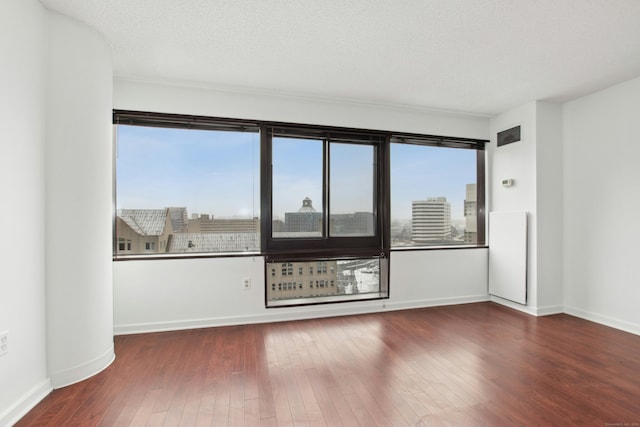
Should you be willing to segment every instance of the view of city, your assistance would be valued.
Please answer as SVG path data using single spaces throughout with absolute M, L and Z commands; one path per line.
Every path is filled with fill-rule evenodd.
M 118 130 L 116 168 L 116 254 L 121 255 L 260 251 L 260 164 L 259 135 L 253 132 L 208 131 L 119 125 Z M 476 241 L 476 157 L 474 151 L 448 148 L 401 144 L 391 144 L 391 228 L 392 246 L 471 244 Z M 289 138 L 274 138 L 273 182 L 274 192 L 273 238 L 317 236 L 321 232 L 325 214 L 322 210 L 322 162 L 318 163 L 318 141 Z M 369 236 L 375 233 L 373 208 L 373 147 L 365 145 L 331 143 L 331 211 L 329 215 L 329 234 L 333 236 Z M 340 292 L 347 292 L 349 288 L 341 285 Z
M 267 263 L 267 299 L 271 301 L 294 299 L 373 293 L 378 293 L 380 289 L 380 261 L 376 259 L 356 259 L 354 260 L 327 260 L 313 261 L 271 262 Z

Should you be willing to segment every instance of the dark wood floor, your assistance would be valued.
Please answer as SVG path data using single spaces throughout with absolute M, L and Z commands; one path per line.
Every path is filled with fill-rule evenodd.
M 404 426 L 621 425 L 640 426 L 640 337 L 566 315 L 536 318 L 490 303 L 474 304 L 304 321 L 124 336 L 115 337 L 116 361 L 103 372 L 81 383 L 54 391 L 16 425 L 21 426 L 113 426 L 223 426 L 227 425 L 264 426 L 312 425 L 317 426 Z

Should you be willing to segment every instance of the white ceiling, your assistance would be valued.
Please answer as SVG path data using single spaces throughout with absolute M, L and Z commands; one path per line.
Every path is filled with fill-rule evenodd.
M 640 0 L 40 0 L 47 8 L 83 21 L 103 34 L 112 46 L 116 77 L 199 84 L 224 89 L 355 101 L 359 102 L 442 109 L 492 115 L 534 100 L 561 102 L 640 76 Z

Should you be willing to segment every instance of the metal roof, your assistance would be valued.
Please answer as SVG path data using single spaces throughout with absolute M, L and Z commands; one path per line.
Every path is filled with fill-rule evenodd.
M 165 224 L 167 215 L 167 209 L 159 209 L 155 210 L 147 209 L 122 209 L 117 211 L 117 216 L 119 217 L 137 233 L 144 236 L 158 236 L 163 234 Z
M 260 239 L 258 233 L 239 233 L 184 233 L 174 234 L 170 243 L 168 252 L 173 253 L 192 253 L 215 252 L 228 252 L 259 251 Z

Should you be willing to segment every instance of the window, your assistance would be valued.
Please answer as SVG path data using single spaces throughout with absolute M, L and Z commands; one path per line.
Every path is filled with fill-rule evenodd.
M 473 245 L 484 243 L 484 187 L 477 182 L 484 183 L 484 152 L 476 150 L 398 142 L 392 142 L 390 156 L 391 210 L 390 232 L 391 244 L 393 248 L 422 246 Z
M 118 246 L 117 244 L 118 251 L 123 252 L 130 251 L 132 250 L 131 245 L 131 240 L 120 237 L 118 239 Z
M 388 297 L 389 254 L 392 249 L 484 245 L 484 141 L 455 138 L 293 124 L 123 111 L 113 112 L 116 138 L 115 167 L 114 258 L 201 256 L 259 252 L 265 257 L 265 302 L 267 307 Z
M 328 146 L 324 140 L 285 137 L 273 137 L 272 142 L 272 193 L 272 238 L 302 238 L 332 236 L 375 236 L 375 219 L 374 214 L 376 210 L 374 189 L 376 172 L 375 146 L 331 142 Z M 327 176 L 324 170 L 326 157 L 330 158 L 330 174 L 327 181 L 331 183 L 328 205 L 329 211 L 329 231 L 325 225 L 327 204 L 325 197 Z M 328 155 L 324 155 L 328 147 Z
M 376 174 L 375 166 L 376 162 L 374 146 L 340 143 L 330 143 L 330 211 L 330 236 L 375 236 L 375 212 L 376 212 L 374 188 L 376 184 L 374 178 Z
M 281 274 L 282 276 L 289 275 L 293 275 L 293 265 L 290 263 L 283 263 L 281 266 Z
M 385 174 L 386 164 L 385 158 L 387 137 L 383 135 L 352 131 L 336 131 L 311 127 L 284 127 L 265 127 L 264 132 L 262 189 L 263 199 L 263 250 L 269 253 L 313 252 L 320 255 L 333 254 L 340 255 L 379 254 L 385 250 L 382 246 L 383 224 L 380 213 L 386 199 L 381 181 Z
M 322 196 L 323 168 L 323 146 L 321 141 L 296 138 L 273 138 L 273 148 L 272 175 L 273 179 L 272 202 L 272 236 L 280 238 L 321 237 L 323 224 Z M 312 204 L 315 199 L 316 205 Z
M 319 261 L 317 264 L 317 270 L 318 274 L 325 273 L 327 272 L 327 262 L 325 261 Z
M 116 234 L 118 243 L 114 254 L 174 254 L 251 252 L 260 251 L 260 202 L 259 198 L 260 160 L 260 139 L 258 127 L 186 117 L 157 117 L 141 114 L 115 112 L 114 117 L 116 136 Z M 130 238 L 134 250 L 124 251 L 121 237 Z
M 304 289 L 301 282 L 297 288 L 295 281 L 290 289 L 285 283 L 285 289 L 289 290 L 286 295 L 276 293 L 273 287 L 268 291 L 266 296 L 268 306 L 274 307 L 295 304 L 303 304 L 340 301 L 347 299 L 352 300 L 378 299 L 387 287 L 388 279 L 387 270 L 384 265 L 388 260 L 381 258 L 354 258 L 352 259 L 328 259 L 321 262 L 334 266 L 333 269 L 325 271 L 324 276 L 315 280 L 308 280 L 309 287 Z M 315 260 L 298 260 L 291 262 L 296 266 L 310 265 L 315 268 L 319 262 Z

